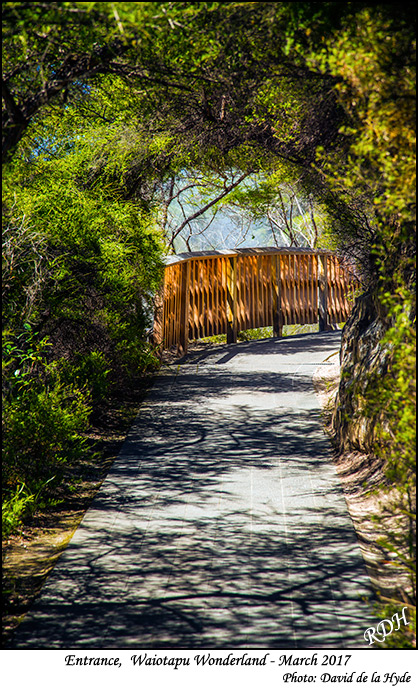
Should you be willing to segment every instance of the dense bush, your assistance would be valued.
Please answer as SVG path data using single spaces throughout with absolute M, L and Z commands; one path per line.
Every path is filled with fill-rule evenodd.
M 26 323 L 23 332 L 18 335 L 7 332 L 3 334 L 3 397 L 2 430 L 3 436 L 2 477 L 3 495 L 2 502 L 3 536 L 15 530 L 24 518 L 37 508 L 46 490 L 55 486 L 61 478 L 65 464 L 79 458 L 87 449 L 82 431 L 86 429 L 91 408 L 87 390 L 62 381 L 59 370 L 53 362 L 48 364 L 47 355 L 51 347 L 47 337 L 42 338 Z
M 62 151 L 47 159 L 34 154 L 29 161 L 17 158 L 4 175 L 3 211 L 5 231 L 3 247 L 3 466 L 3 511 L 5 532 L 16 528 L 24 516 L 28 516 L 60 481 L 67 467 L 88 452 L 84 434 L 92 411 L 101 406 L 113 387 L 156 366 L 156 359 L 146 339 L 146 330 L 152 324 L 153 295 L 161 279 L 162 240 L 150 214 L 119 199 L 110 190 L 84 189 L 85 149 L 80 144 L 80 150 Z
M 383 647 L 415 647 L 416 596 L 416 337 L 414 325 L 415 299 L 401 287 L 396 294 L 386 293 L 384 297 L 392 324 L 382 342 L 382 347 L 389 349 L 387 369 L 383 376 L 370 378 L 365 394 L 366 404 L 363 414 L 379 420 L 376 431 L 375 453 L 383 464 L 383 480 L 377 490 L 380 506 L 379 514 L 375 518 L 381 536 L 378 541 L 386 560 L 399 572 L 399 586 L 390 599 L 383 598 L 383 605 L 377 609 L 382 619 L 388 614 L 399 610 L 401 606 L 408 605 L 409 630 L 404 627 L 394 640 L 388 638 Z

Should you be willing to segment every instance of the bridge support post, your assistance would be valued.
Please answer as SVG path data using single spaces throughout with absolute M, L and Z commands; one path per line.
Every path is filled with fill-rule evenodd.
M 164 347 L 164 298 L 165 282 L 163 278 L 163 282 L 161 287 L 155 295 L 154 304 L 154 320 L 151 339 L 152 345 L 156 348 L 158 353 L 161 353 Z
M 190 261 L 185 261 L 181 266 L 181 278 L 180 301 L 179 334 L 179 341 L 177 351 L 180 355 L 187 353 L 188 346 L 189 326 L 189 301 L 190 265 Z
M 227 267 L 227 343 L 237 343 L 237 257 L 235 256 L 228 259 Z
M 272 279 L 273 301 L 273 336 L 280 338 L 282 337 L 283 323 L 282 300 L 281 273 L 281 264 L 280 255 L 276 255 L 272 257 Z
M 329 324 L 328 311 L 328 280 L 327 259 L 327 255 L 323 254 L 318 256 L 318 309 L 319 331 L 328 331 L 332 329 Z

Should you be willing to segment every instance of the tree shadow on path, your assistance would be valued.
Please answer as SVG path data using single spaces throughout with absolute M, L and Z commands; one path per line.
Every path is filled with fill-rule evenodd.
M 321 428 L 310 376 L 302 369 L 291 374 L 256 370 L 249 372 L 213 365 L 219 354 L 211 352 L 198 368 L 195 361 L 183 361 L 180 370 L 161 378 L 128 436 L 120 456 L 70 544 L 47 583 L 35 609 L 20 628 L 10 646 L 19 648 L 212 649 L 252 648 L 285 649 L 366 647 L 362 632 L 372 623 L 369 607 L 360 598 L 372 595 L 357 541 L 330 458 L 330 451 Z M 253 345 L 252 353 L 271 348 L 271 355 L 277 354 L 277 344 Z M 324 354 L 323 338 L 312 358 Z M 250 350 L 238 347 L 238 357 Z

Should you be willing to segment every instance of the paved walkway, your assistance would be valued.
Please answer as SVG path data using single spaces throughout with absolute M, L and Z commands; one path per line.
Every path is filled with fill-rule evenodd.
M 339 348 L 340 333 L 314 334 L 211 348 L 193 354 L 158 378 L 101 490 L 47 582 L 36 605 L 19 630 L 13 645 L 17 648 L 74 648 L 81 649 L 242 648 L 297 649 L 367 647 L 362 634 L 372 621 L 369 608 L 360 598 L 372 592 L 331 458 L 331 450 L 321 428 L 318 405 L 312 386 L 312 373 L 319 367 L 328 368 L 326 358 Z

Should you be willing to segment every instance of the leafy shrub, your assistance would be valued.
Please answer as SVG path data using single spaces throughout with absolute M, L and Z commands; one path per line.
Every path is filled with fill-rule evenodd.
M 7 537 L 17 529 L 21 524 L 29 509 L 33 506 L 34 500 L 34 495 L 28 491 L 24 483 L 22 483 L 11 495 L 9 498 L 2 502 L 2 536 L 3 538 Z
M 17 336 L 7 331 L 4 340 L 3 381 L 3 416 L 2 420 L 3 442 L 3 456 L 2 461 L 3 485 L 7 494 L 14 492 L 16 487 L 23 483 L 30 489 L 34 482 L 45 481 L 59 466 L 80 456 L 86 448 L 86 442 L 80 433 L 86 428 L 91 409 L 87 392 L 63 381 L 56 365 L 47 363 L 47 353 L 50 348 L 48 338 L 37 340 L 39 335 L 27 325 L 25 331 Z
M 88 446 L 84 435 L 92 409 L 103 401 L 113 383 L 157 366 L 155 355 L 144 339 L 151 316 L 152 297 L 161 279 L 163 244 L 150 212 L 131 201 L 127 203 L 105 185 L 90 186 L 90 141 L 75 134 L 72 146 L 60 148 L 57 138 L 53 156 L 43 156 L 41 147 L 27 156 L 18 157 L 3 173 L 3 211 L 5 232 L 3 246 L 3 313 L 5 329 L 3 333 L 3 458 L 3 513 L 7 532 L 15 530 L 63 478 L 66 467 L 87 453 Z
M 93 403 L 101 401 L 105 397 L 109 390 L 110 384 L 109 376 L 112 370 L 102 352 L 94 350 L 84 355 L 79 354 L 74 357 L 72 362 L 61 360 L 55 364 L 60 369 L 62 377 L 68 384 L 75 384 L 79 387 L 85 389 L 90 393 Z
M 48 484 L 56 478 L 52 477 L 45 482 L 37 482 L 35 491 L 31 492 L 23 482 L 7 499 L 2 502 L 2 537 L 7 538 L 10 534 L 14 533 L 27 518 L 33 514 L 36 509 L 45 503 L 41 497 Z M 46 503 L 50 504 L 51 500 Z
M 129 371 L 138 374 L 150 371 L 150 372 L 158 370 L 161 364 L 160 360 L 155 353 L 159 349 L 145 342 L 139 337 L 132 337 L 132 339 L 121 341 L 118 345 L 118 351 L 123 353 L 123 359 Z
M 388 561 L 397 569 L 400 576 L 409 583 L 405 591 L 401 586 L 388 604 L 397 606 L 408 605 L 410 618 L 415 622 L 416 582 L 416 366 L 416 334 L 411 318 L 415 311 L 414 302 L 407 290 L 399 288 L 396 299 L 387 292 L 385 298 L 393 324 L 384 337 L 381 345 L 390 348 L 390 358 L 386 374 L 379 378 L 375 377 L 368 383 L 366 415 L 373 416 L 380 413 L 380 421 L 377 427 L 376 455 L 383 461 L 384 479 L 377 491 L 381 504 L 379 515 L 374 517 L 383 535 L 378 541 Z M 413 622 L 410 630 L 397 636 L 398 647 L 411 647 Z M 383 605 L 378 613 L 384 618 L 388 605 Z M 385 647 L 394 645 L 388 638 Z
M 86 442 L 79 432 L 87 427 L 88 419 L 91 410 L 87 403 L 85 394 L 74 387 L 63 385 L 59 379 L 42 389 L 34 385 L 21 396 L 4 404 L 3 419 L 3 436 L 4 440 L 3 461 L 3 476 L 8 485 L 23 481 L 29 483 L 34 478 L 43 478 L 65 462 L 70 462 L 80 457 L 86 449 Z

